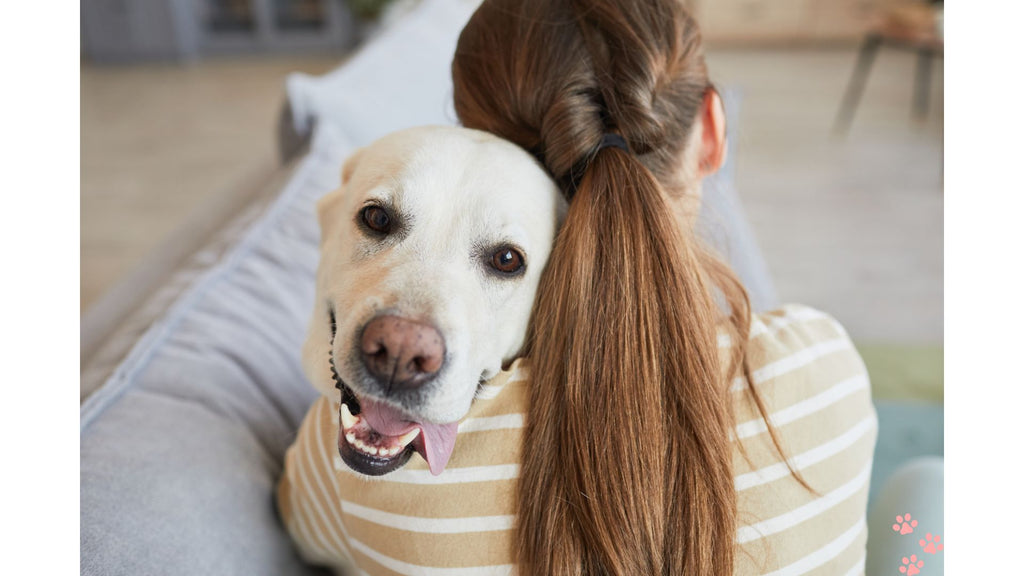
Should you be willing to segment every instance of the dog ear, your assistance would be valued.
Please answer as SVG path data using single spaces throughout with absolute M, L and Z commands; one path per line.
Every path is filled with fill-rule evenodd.
M 340 203 L 342 197 L 343 189 L 339 189 L 330 192 L 318 199 L 316 203 L 317 218 L 321 235 L 321 246 L 329 233 L 329 225 L 334 220 L 333 215 L 335 209 Z
M 343 185 L 347 184 L 355 170 L 362 156 L 363 148 L 359 148 L 349 155 L 349 156 L 343 164 L 341 177 Z
M 337 208 L 341 203 L 345 193 L 345 189 L 351 178 L 362 154 L 362 147 L 351 154 L 346 160 L 343 165 L 341 175 L 341 187 L 323 196 L 316 202 L 316 206 L 318 221 L 321 233 L 321 244 L 326 237 L 329 227 L 336 217 L 334 213 Z

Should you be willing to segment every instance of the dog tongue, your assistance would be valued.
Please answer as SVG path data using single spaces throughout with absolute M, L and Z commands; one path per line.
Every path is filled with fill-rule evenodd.
M 427 462 L 431 472 L 435 476 L 442 473 L 453 451 L 458 427 L 458 422 L 446 424 L 420 423 L 409 420 L 406 414 L 397 409 L 371 399 L 360 399 L 362 415 L 373 430 L 385 436 L 398 436 L 417 428 L 421 429 L 420 439 L 414 440 L 414 445 Z

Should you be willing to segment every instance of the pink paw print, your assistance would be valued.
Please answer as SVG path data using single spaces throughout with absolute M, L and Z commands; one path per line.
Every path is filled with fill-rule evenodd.
M 909 576 L 914 576 L 920 573 L 920 569 L 923 568 L 924 564 L 923 560 L 918 560 L 916 555 L 911 555 L 909 559 L 907 557 L 903 557 L 902 561 L 904 565 L 899 567 L 899 571 Z
M 926 539 L 919 540 L 919 545 L 923 547 L 925 553 L 935 554 L 938 552 L 943 550 L 944 545 L 939 543 L 941 537 L 938 535 L 933 536 L 930 532 L 926 534 Z
M 896 523 L 892 525 L 892 529 L 902 535 L 912 533 L 914 528 L 918 525 L 918 520 L 912 520 L 910 513 L 907 513 L 901 516 L 897 516 Z

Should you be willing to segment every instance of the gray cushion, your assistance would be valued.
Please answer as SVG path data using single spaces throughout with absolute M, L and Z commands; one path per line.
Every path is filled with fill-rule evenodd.
M 81 565 L 83 574 L 200 574 L 209 573 L 300 574 L 305 572 L 277 518 L 272 495 L 285 451 L 315 393 L 300 371 L 299 350 L 311 308 L 318 236 L 313 201 L 338 183 L 340 165 L 351 146 L 336 141 L 309 155 L 277 202 L 226 258 L 202 278 L 144 336 L 106 384 L 83 404 L 81 411 Z

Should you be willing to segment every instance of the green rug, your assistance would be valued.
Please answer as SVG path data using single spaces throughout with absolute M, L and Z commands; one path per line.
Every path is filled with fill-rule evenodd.
M 941 404 L 944 400 L 943 361 L 943 346 L 905 345 L 857 342 L 856 345 L 867 366 L 872 385 L 872 392 L 874 400 L 915 401 Z
M 869 500 L 872 501 L 886 479 L 902 465 L 920 456 L 944 456 L 943 367 L 943 348 L 939 346 L 914 346 L 876 343 L 857 343 L 857 347 L 867 366 L 871 381 L 873 398 L 879 418 L 879 434 L 875 452 Z

